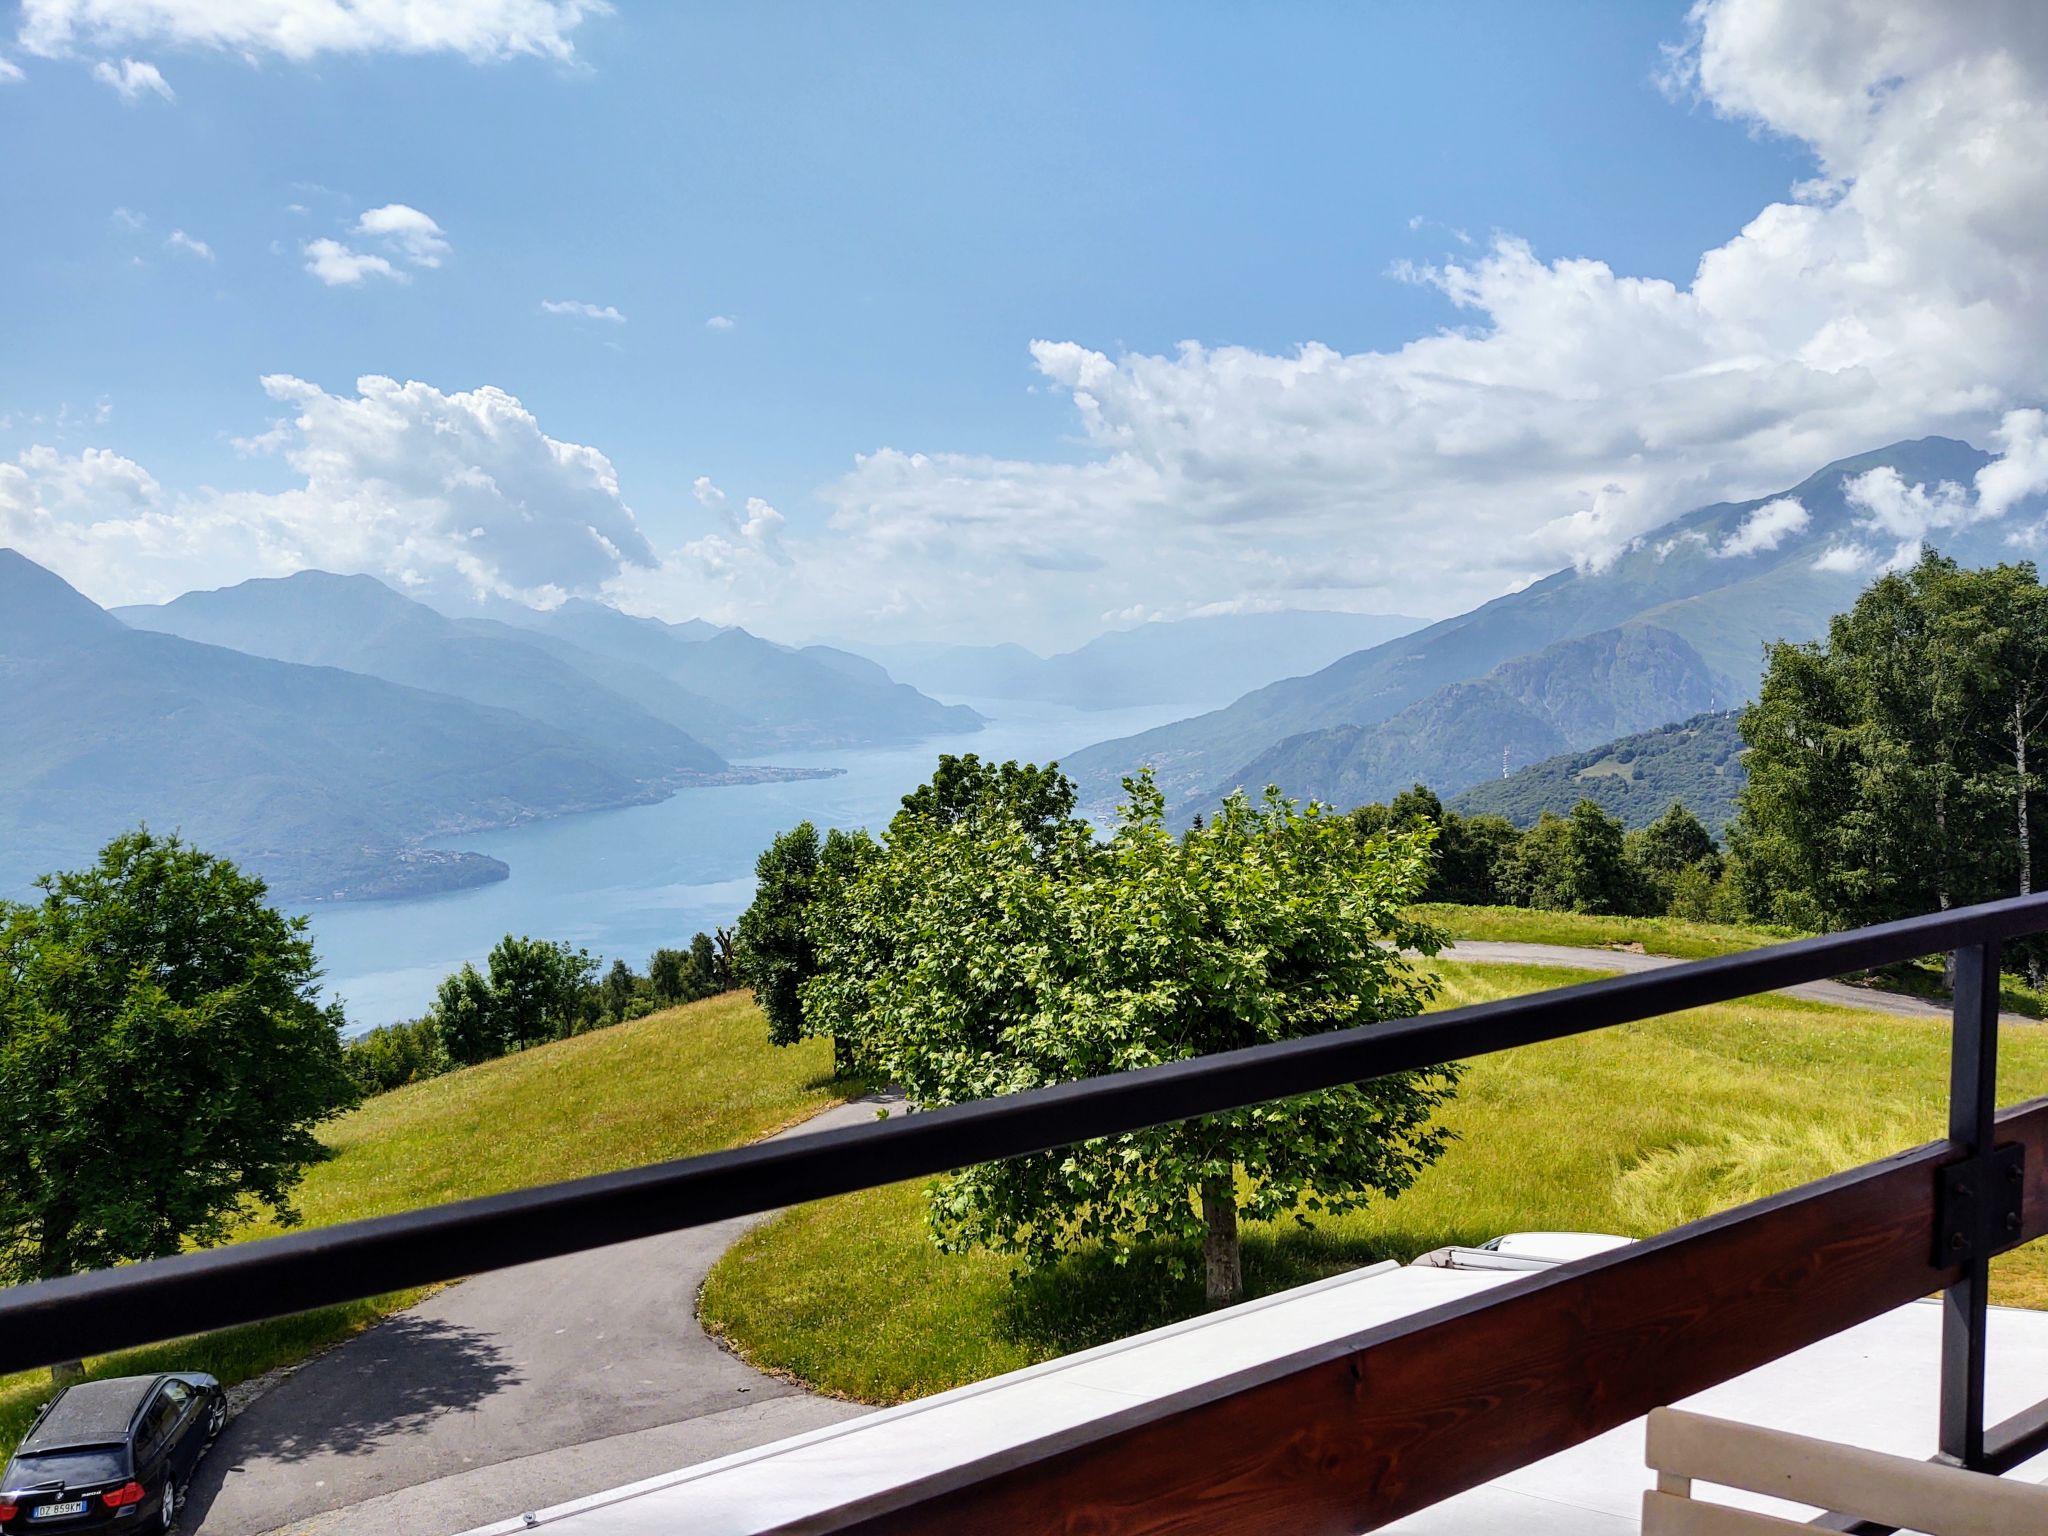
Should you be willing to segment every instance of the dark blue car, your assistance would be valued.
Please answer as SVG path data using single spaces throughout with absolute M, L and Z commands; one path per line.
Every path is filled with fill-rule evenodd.
M 43 1406 L 0 1478 L 0 1533 L 175 1529 L 178 1507 L 198 1459 L 227 1421 L 226 1397 L 215 1378 L 198 1372 L 91 1380 L 64 1388 Z

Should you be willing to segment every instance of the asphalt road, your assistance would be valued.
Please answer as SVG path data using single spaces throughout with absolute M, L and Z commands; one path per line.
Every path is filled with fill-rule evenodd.
M 742 1219 L 485 1274 L 448 1288 L 308 1363 L 249 1406 L 223 1434 L 196 1474 L 180 1529 L 209 1536 L 357 1532 L 389 1536 L 439 1536 L 801 1432 L 861 1413 L 857 1405 L 810 1395 L 748 1367 L 714 1343 L 696 1323 L 695 1296 L 711 1265 L 750 1223 Z M 828 1110 L 785 1135 L 860 1123 L 876 1114 L 872 1099 Z
M 1442 951 L 1445 958 L 1485 963 L 1544 965 L 1626 973 L 1647 971 L 1684 963 L 1674 958 L 1627 951 L 1504 941 L 1459 940 Z M 1949 1005 L 1835 981 L 1822 981 L 1783 988 L 1785 994 L 1827 1003 L 1867 1009 L 1903 1017 L 1949 1018 Z M 2004 1014 L 2002 1023 L 2037 1027 L 2040 1021 L 2013 1014 Z
M 308 1363 L 238 1416 L 202 1463 L 181 1528 L 208 1536 L 374 1532 L 379 1536 L 437 1536 L 650 1476 L 851 1417 L 859 1406 L 807 1394 L 746 1366 L 706 1337 L 695 1319 L 695 1296 L 709 1268 L 749 1224 L 743 1219 L 475 1277 L 438 1294 Z M 1679 962 L 1631 952 L 1491 941 L 1462 941 L 1445 952 L 1452 959 L 1635 973 Z M 1944 1017 L 1942 1005 L 1830 981 L 1786 989 L 1795 995 L 1906 1016 Z M 875 1114 L 874 1100 L 831 1109 L 785 1135 L 862 1122 Z

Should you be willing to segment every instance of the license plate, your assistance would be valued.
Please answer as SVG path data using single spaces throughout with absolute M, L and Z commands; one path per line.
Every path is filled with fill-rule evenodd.
M 31 1510 L 31 1519 L 39 1519 L 52 1518 L 78 1514 L 84 1512 L 87 1506 L 85 1500 L 45 1504 Z

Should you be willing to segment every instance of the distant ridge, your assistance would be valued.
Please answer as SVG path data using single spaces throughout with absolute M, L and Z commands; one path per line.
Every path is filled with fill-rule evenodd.
M 1908 484 L 1969 481 L 1990 456 L 1958 440 L 1930 436 L 1836 461 L 1791 488 L 1744 502 L 1703 506 L 1644 536 L 1600 570 L 1565 569 L 1466 613 L 1245 695 L 1227 707 L 1077 753 L 1065 764 L 1091 804 L 1112 797 L 1120 777 L 1149 762 L 1172 801 L 1185 805 L 1250 776 L 1253 765 L 1280 743 L 1310 731 L 1377 725 L 1449 684 L 1474 681 L 1500 665 L 1566 639 L 1640 621 L 1681 637 L 1735 690 L 1732 702 L 1750 696 L 1760 675 L 1764 645 L 1773 639 L 1808 640 L 1823 633 L 1829 617 L 1850 605 L 1867 580 L 1862 573 L 1822 565 L 1819 558 L 1838 541 L 1866 538 L 1844 488 L 1850 479 L 1878 466 L 1893 467 Z M 1983 524 L 1943 531 L 1940 547 L 1966 563 L 1985 563 L 2007 556 L 2004 526 Z M 1787 495 L 1800 501 L 1807 521 L 1767 542 L 1734 539 L 1760 508 Z M 1666 719 L 1689 717 L 1698 708 L 1673 699 Z
M 1545 811 L 1566 814 L 1580 799 L 1592 799 L 1632 828 L 1649 824 L 1677 799 L 1694 812 L 1718 836 L 1735 814 L 1736 798 L 1745 781 L 1738 711 L 1720 711 L 1629 735 L 1587 750 L 1555 756 L 1516 769 L 1506 777 L 1479 782 L 1449 802 L 1451 808 L 1465 814 L 1500 814 L 1522 826 L 1532 825 Z

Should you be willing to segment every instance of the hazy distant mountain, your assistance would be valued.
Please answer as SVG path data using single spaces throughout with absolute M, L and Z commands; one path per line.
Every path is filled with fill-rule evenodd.
M 680 774 L 716 774 L 729 767 L 725 760 L 672 721 L 660 718 L 514 631 L 478 632 L 394 591 L 371 576 L 305 571 L 286 578 L 252 580 L 221 590 L 189 593 L 168 604 L 117 609 L 116 616 L 134 626 L 285 661 L 336 667 L 511 710 L 583 738 L 634 777 L 659 780 Z
M 656 799 L 666 790 L 627 773 L 606 753 L 569 733 L 519 714 L 334 668 L 297 665 L 128 627 L 19 553 L 0 549 L 0 795 L 0 889 L 19 892 L 34 874 L 84 861 L 112 835 L 139 822 L 186 835 L 263 873 L 287 898 L 408 893 L 495 878 L 505 871 L 495 859 L 424 849 L 422 841 L 537 817 Z
M 1477 680 L 1451 684 L 1376 724 L 1337 726 L 1300 734 L 1280 742 L 1213 788 L 1206 801 L 1239 786 L 1255 793 L 1269 782 L 1298 798 L 1315 798 L 1344 808 L 1389 797 L 1420 781 L 1446 798 L 1501 773 L 1502 763 L 1522 764 L 1662 723 L 1674 712 L 1689 714 L 1731 703 L 1732 685 L 1712 671 L 1690 643 L 1671 631 L 1641 623 L 1558 642 L 1533 655 L 1505 662 Z
M 1738 711 L 1709 713 L 1576 752 L 1546 759 L 1476 784 L 1450 802 L 1452 808 L 1466 814 L 1497 813 L 1525 826 L 1533 824 L 1546 809 L 1563 815 L 1581 799 L 1591 798 L 1632 828 L 1649 824 L 1676 800 L 1684 802 L 1717 835 L 1734 815 L 1735 799 L 1745 781 Z
M 1703 506 L 1637 542 L 1602 570 L 1561 570 L 1523 590 L 1387 643 L 1346 656 L 1319 671 L 1262 687 L 1220 710 L 1085 750 L 1065 764 L 1091 800 L 1112 794 L 1117 780 L 1142 762 L 1154 765 L 1171 799 L 1200 796 L 1290 736 L 1333 727 L 1377 725 L 1450 683 L 1474 680 L 1503 663 L 1566 639 L 1641 620 L 1684 637 L 1743 698 L 1756 686 L 1766 641 L 1817 637 L 1831 615 L 1851 604 L 1867 578 L 1855 572 L 1818 568 L 1820 554 L 1844 537 L 1863 537 L 1843 490 L 1846 479 L 1878 466 L 1893 466 L 1908 484 L 1948 480 L 1966 484 L 1988 457 L 1962 441 L 1928 437 L 1834 463 L 1790 490 L 1744 503 Z M 1756 512 L 1782 495 L 1799 499 L 1809 521 L 1770 543 L 1733 540 Z M 1941 547 L 1970 562 L 2003 556 L 2002 529 L 1945 532 Z M 1667 720 L 1694 712 L 1674 699 Z
M 930 643 L 861 647 L 896 677 L 933 692 L 959 696 L 1043 700 L 1087 708 L 1112 708 L 1154 703 L 1198 705 L 1225 701 L 1269 681 L 1313 670 L 1351 652 L 1413 630 L 1425 621 L 1398 616 L 1312 611 L 1282 611 L 1155 622 L 1102 635 L 1075 650 L 1044 658 L 1018 645 L 964 646 Z
M 673 689 L 708 701 L 724 714 L 700 734 L 724 753 L 751 752 L 780 748 L 834 748 L 888 744 L 975 730 L 984 720 L 972 709 L 939 703 L 856 656 L 828 647 L 789 648 L 759 638 L 741 629 L 669 624 L 623 613 L 604 604 L 576 598 L 549 612 L 520 614 L 518 625 L 578 648 L 596 678 L 661 718 L 674 719 Z M 470 621 L 495 633 L 506 626 Z

